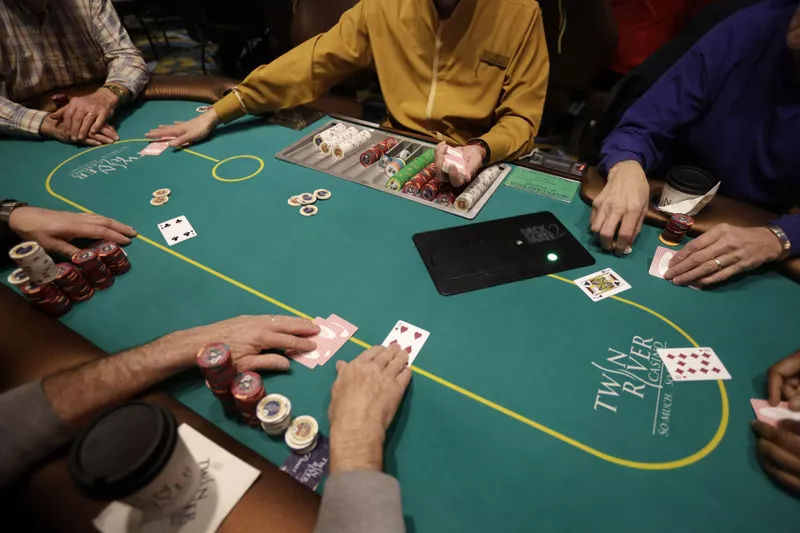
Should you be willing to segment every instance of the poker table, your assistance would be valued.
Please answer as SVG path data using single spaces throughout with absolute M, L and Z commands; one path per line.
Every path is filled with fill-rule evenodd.
M 776 530 L 796 517 L 797 501 L 774 486 L 758 467 L 748 422 L 754 417 L 748 399 L 764 397 L 766 368 L 798 347 L 800 286 L 768 268 L 710 291 L 681 288 L 647 274 L 658 240 L 658 229 L 646 225 L 630 256 L 620 258 L 600 252 L 588 233 L 589 208 L 577 198 L 568 204 L 501 185 L 474 222 L 550 210 L 597 259 L 594 266 L 449 297 L 438 294 L 411 240 L 414 234 L 473 222 L 309 169 L 276 160 L 273 155 L 331 119 L 298 132 L 251 117 L 220 129 L 210 139 L 188 149 L 139 158 L 135 155 L 147 144 L 142 135 L 155 125 L 194 118 L 198 102 L 153 102 L 137 103 L 118 127 L 122 140 L 111 147 L 82 148 L 51 142 L 4 139 L 0 145 L 3 194 L 46 208 L 91 211 L 134 225 L 141 235 L 126 249 L 134 269 L 60 320 L 109 353 L 151 341 L 167 333 L 244 314 L 281 313 L 314 318 L 336 313 L 360 328 L 334 358 L 350 360 L 372 344 L 380 343 L 399 318 L 432 332 L 414 365 L 414 379 L 387 438 L 386 470 L 401 481 L 407 530 L 422 532 L 471 531 L 723 531 Z M 188 371 L 162 386 L 162 390 L 270 462 L 280 466 L 290 453 L 283 442 L 227 417 L 197 371 Z M 266 376 L 266 390 L 289 396 L 295 415 L 312 414 L 327 434 L 327 409 L 335 364 L 310 369 L 293 363 L 290 373 Z M 673 384 L 655 352 L 658 347 L 712 346 L 734 379 Z M 633 286 L 618 296 L 594 303 L 569 281 L 610 266 Z M 161 237 L 156 224 L 179 215 L 188 218 L 198 235 L 171 248 Z M 286 203 L 290 196 L 320 188 L 333 192 L 314 217 L 304 217 Z M 149 205 L 153 190 L 171 188 L 171 200 L 163 207 Z

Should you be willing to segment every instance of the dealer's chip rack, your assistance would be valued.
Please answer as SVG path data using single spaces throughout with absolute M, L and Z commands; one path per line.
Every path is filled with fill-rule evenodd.
M 340 118 L 327 123 L 303 138 L 277 153 L 275 157 L 280 160 L 316 170 L 418 203 L 468 219 L 474 219 L 511 170 L 508 164 L 499 164 L 503 172 L 468 211 L 462 211 L 453 206 L 446 206 L 411 195 L 389 189 L 386 185 L 390 178 L 377 163 L 367 167 L 362 166 L 359 158 L 362 153 L 371 147 L 389 137 L 394 137 L 399 142 L 387 153 L 391 157 L 396 157 L 404 150 L 409 150 L 408 164 L 429 148 L 434 148 L 435 144 L 393 133 L 387 132 L 360 122 L 351 122 Z M 313 141 L 313 137 L 340 122 L 360 130 L 370 131 L 371 139 L 367 144 L 339 160 L 331 156 L 324 156 Z

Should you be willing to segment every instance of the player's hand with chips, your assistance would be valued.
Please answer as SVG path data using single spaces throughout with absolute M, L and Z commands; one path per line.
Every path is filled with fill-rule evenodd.
M 207 112 L 187 122 L 176 121 L 173 125 L 160 125 L 146 133 L 146 137 L 154 140 L 165 139 L 169 139 L 169 146 L 176 148 L 190 145 L 200 141 L 208 137 L 211 133 L 221 122 L 213 108 L 210 108 Z
M 777 260 L 783 252 L 780 240 L 766 227 L 747 228 L 732 226 L 728 224 L 719 224 L 689 243 L 672 258 L 664 277 L 677 285 L 691 285 L 706 286 L 721 282 L 735 275 L 758 267 L 765 263 Z
M 483 146 L 474 144 L 461 147 L 449 147 L 446 142 L 442 141 L 437 145 L 435 150 L 434 165 L 436 173 L 436 179 L 440 182 L 444 183 L 449 181 L 453 187 L 460 187 L 471 182 L 474 177 L 481 168 L 485 154 Z M 447 165 L 446 154 L 448 149 L 458 153 L 463 160 L 463 171 L 456 169 L 456 165 Z
M 89 95 L 72 97 L 67 105 L 55 112 L 50 114 L 50 118 L 63 124 L 63 129 L 66 133 L 70 141 L 74 143 L 86 141 L 89 137 L 103 131 L 109 132 L 108 128 L 107 120 L 111 118 L 119 102 L 119 98 L 114 93 L 107 89 L 102 88 Z M 120 140 L 115 131 L 112 135 L 106 135 L 115 140 Z
M 72 245 L 70 241 L 77 238 L 83 238 L 112 241 L 122 245 L 129 244 L 131 238 L 137 235 L 136 229 L 109 218 L 100 215 L 49 210 L 30 206 L 19 207 L 12 212 L 9 221 L 9 228 L 22 239 L 36 241 L 48 252 L 55 252 L 67 257 L 78 251 L 78 247 Z
M 599 240 L 602 250 L 613 251 L 618 255 L 625 253 L 626 248 L 631 245 L 640 232 L 647 212 L 650 192 L 650 186 L 642 166 L 637 161 L 622 161 L 613 166 L 609 171 L 606 185 L 593 202 L 590 221 L 591 230 Z
M 382 470 L 385 433 L 393 419 L 411 379 L 411 371 L 407 364 L 409 354 L 395 345 L 390 347 L 375 346 L 364 352 L 348 364 L 340 360 L 336 366 L 338 376 L 332 387 L 329 414 L 331 426 L 331 472 L 365 469 Z
M 46 137 L 55 139 L 61 142 L 69 144 L 73 142 L 67 129 L 63 121 L 60 121 L 53 118 L 53 114 L 49 114 L 43 121 L 40 127 L 40 134 Z M 77 143 L 92 146 L 100 146 L 104 144 L 112 144 L 119 139 L 117 132 L 111 125 L 105 124 L 96 133 L 91 133 L 84 139 Z

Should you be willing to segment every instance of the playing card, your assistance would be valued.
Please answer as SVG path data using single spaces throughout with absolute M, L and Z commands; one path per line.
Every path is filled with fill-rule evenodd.
M 327 319 L 327 321 L 338 325 L 342 327 L 344 331 L 342 335 L 346 334 L 347 338 L 348 339 L 353 336 L 358 329 L 359 328 L 343 319 L 337 315 L 331 314 Z
M 669 263 L 676 252 L 665 247 L 659 246 L 656 250 L 653 260 L 648 271 L 650 275 L 663 279 L 665 274 L 669 267 Z
M 785 419 L 796 420 L 800 420 L 800 412 L 792 411 L 788 409 L 788 402 L 781 402 L 776 406 L 770 406 L 767 400 L 759 399 L 751 399 L 750 401 L 756 415 L 757 419 L 773 426 L 777 426 L 780 421 Z
M 293 359 L 299 363 L 311 369 L 323 364 L 332 358 L 335 353 L 347 340 L 350 336 L 342 335 L 344 328 L 338 325 L 318 317 L 312 322 L 320 327 L 320 333 L 308 339 L 317 345 L 317 349 L 306 352 L 287 352 L 287 356 Z
M 157 156 L 166 150 L 169 146 L 169 142 L 154 142 L 149 144 L 146 148 L 139 152 L 139 155 L 146 156 Z
M 580 287 L 582 291 L 594 301 L 598 301 L 632 288 L 631 286 L 615 272 L 612 269 L 608 268 L 598 272 L 585 276 L 574 281 L 575 284 Z
M 399 320 L 381 345 L 388 347 L 393 344 L 397 344 L 409 354 L 409 359 L 408 364 L 411 365 L 417 356 L 430 335 L 428 331 L 423 330 L 406 322 Z
M 728 380 L 732 378 L 712 348 L 705 347 L 699 348 L 690 347 L 688 348 L 666 348 L 657 350 L 658 354 L 674 381 Z
M 180 216 L 158 224 L 158 228 L 169 246 L 172 246 L 179 243 L 196 236 L 196 232 L 186 218 L 182 216 Z
M 302 455 L 291 453 L 279 470 L 289 473 L 292 477 L 313 490 L 315 490 L 328 471 L 329 461 L 329 441 L 325 435 L 320 434 L 318 438 L 318 442 L 315 448 L 309 453 Z

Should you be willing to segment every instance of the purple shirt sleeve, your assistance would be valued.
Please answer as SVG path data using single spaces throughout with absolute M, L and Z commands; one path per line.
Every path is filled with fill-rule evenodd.
M 792 214 L 787 214 L 771 222 L 773 225 L 778 227 L 783 230 L 790 242 L 791 246 L 788 258 L 792 258 L 800 256 L 800 214 L 790 215 Z

